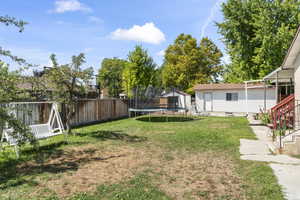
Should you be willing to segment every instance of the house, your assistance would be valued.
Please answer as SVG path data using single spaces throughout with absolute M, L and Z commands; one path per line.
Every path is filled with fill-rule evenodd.
M 297 32 L 285 57 L 281 66 L 263 78 L 262 82 L 272 84 L 276 87 L 275 88 L 276 105 L 270 109 L 271 117 L 271 124 L 268 124 L 269 127 L 273 129 L 273 133 L 274 145 L 271 145 L 270 149 L 281 152 L 291 154 L 300 155 L 300 86 L 300 26 Z
M 276 90 L 279 94 L 283 87 L 285 87 L 287 92 L 286 93 L 285 98 L 277 98 L 277 106 L 272 109 L 275 119 L 277 114 L 281 113 L 281 115 L 288 115 L 289 117 L 294 116 L 290 121 L 294 129 L 300 129 L 300 104 L 299 106 L 300 98 L 300 26 L 285 57 L 281 67 L 280 67 L 264 77 L 264 81 L 267 81 L 275 83 L 277 89 Z M 282 121 L 277 119 L 272 121 Z M 274 124 L 276 129 L 278 127 Z
M 230 83 L 221 83 L 219 84 L 199 84 L 194 86 L 195 94 L 195 98 L 196 108 L 198 112 L 207 112 L 238 113 L 242 114 L 251 113 L 258 113 L 262 110 L 271 109 L 276 103 L 276 94 L 274 86 L 267 86 L 261 83 L 240 84 Z
M 184 108 L 190 110 L 191 108 L 191 95 L 181 91 L 177 90 L 172 90 L 174 91 L 165 92 L 161 95 L 162 99 L 161 97 L 160 102 L 166 102 L 168 108 L 169 107 L 180 108 Z M 164 98 L 166 98 L 166 101 L 164 101 Z

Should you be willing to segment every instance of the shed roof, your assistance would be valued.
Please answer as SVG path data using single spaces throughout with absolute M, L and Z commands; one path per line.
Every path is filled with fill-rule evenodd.
M 218 90 L 235 89 L 244 89 L 245 85 L 243 84 L 227 83 L 229 84 L 221 83 L 219 84 L 198 84 L 194 86 L 194 90 Z
M 179 90 L 174 90 L 174 93 L 177 93 L 184 96 L 190 96 L 190 94 L 184 92 Z M 171 93 L 173 93 L 173 91 L 168 91 L 170 92 L 165 92 L 161 95 L 163 96 L 167 95 Z
M 207 90 L 241 90 L 245 89 L 245 84 L 241 83 L 220 83 L 216 84 L 198 84 L 194 86 L 194 90 L 196 91 Z M 257 84 L 248 84 L 248 86 L 255 86 L 255 88 L 263 88 L 264 86 L 264 85 L 260 83 L 255 83 Z M 251 89 L 250 87 L 249 89 Z M 254 89 L 253 87 L 252 89 Z

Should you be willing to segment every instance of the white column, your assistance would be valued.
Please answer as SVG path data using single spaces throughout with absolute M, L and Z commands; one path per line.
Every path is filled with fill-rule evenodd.
M 248 82 L 245 82 L 245 96 L 246 102 L 246 106 L 247 116 L 249 114 L 248 107 Z
M 278 88 L 278 72 L 276 72 L 276 103 L 279 103 L 278 93 L 279 95 Z

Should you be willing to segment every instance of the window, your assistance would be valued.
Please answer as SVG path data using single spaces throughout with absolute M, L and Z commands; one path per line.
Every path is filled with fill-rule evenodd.
M 238 101 L 238 93 L 226 93 L 226 101 Z

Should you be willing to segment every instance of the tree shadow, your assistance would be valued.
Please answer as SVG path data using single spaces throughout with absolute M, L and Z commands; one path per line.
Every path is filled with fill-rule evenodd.
M 110 131 L 102 130 L 100 131 L 95 131 L 84 133 L 79 133 L 75 135 L 80 136 L 87 136 L 95 138 L 99 140 L 105 141 L 106 140 L 118 140 L 132 143 L 139 142 L 143 142 L 147 140 L 147 137 L 131 135 L 126 134 L 121 131 Z
M 0 189 L 5 189 L 14 187 L 19 186 L 24 184 L 31 185 L 35 185 L 39 184 L 34 180 L 34 177 L 40 174 L 58 174 L 63 173 L 67 171 L 77 171 L 80 166 L 87 164 L 90 162 L 96 161 L 105 162 L 109 160 L 114 158 L 118 158 L 126 156 L 125 154 L 116 155 L 102 156 L 97 155 L 96 149 L 88 149 L 78 150 L 74 151 L 52 150 L 53 151 L 50 156 L 46 154 L 41 154 L 45 158 L 39 158 L 39 160 L 23 162 L 20 160 L 9 160 L 5 162 L 0 163 Z
M 149 116 L 151 117 L 147 116 L 142 116 L 144 117 L 140 117 L 136 118 L 136 120 L 146 122 L 184 122 L 191 121 L 195 120 L 195 119 L 191 117 L 179 116 Z
M 97 155 L 97 149 L 91 148 L 86 149 L 82 148 L 77 148 L 80 150 L 65 150 L 61 147 L 65 145 L 84 144 L 88 142 L 73 142 L 67 143 L 62 141 L 41 146 L 37 149 L 29 148 L 23 150 L 20 159 L 16 160 L 15 158 L 7 157 L 9 158 L 0 160 L 0 189 L 5 189 L 18 186 L 25 184 L 30 185 L 35 185 L 39 184 L 34 179 L 35 176 L 46 173 L 57 174 L 69 171 L 77 171 L 81 165 L 83 165 L 95 161 L 105 162 L 111 159 L 127 156 L 123 154 L 119 155 L 111 155 L 103 157 Z M 112 132 L 114 131 L 92 131 L 94 132 L 82 133 L 78 133 L 77 136 L 86 136 L 93 137 L 102 141 L 109 140 L 119 140 L 133 143 L 147 141 L 146 137 L 133 136 L 123 133 L 120 131 Z

